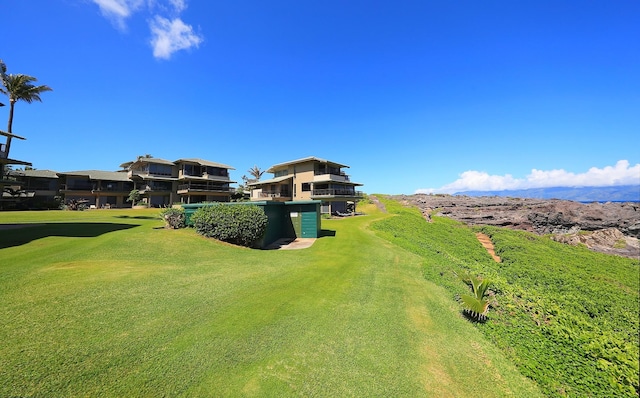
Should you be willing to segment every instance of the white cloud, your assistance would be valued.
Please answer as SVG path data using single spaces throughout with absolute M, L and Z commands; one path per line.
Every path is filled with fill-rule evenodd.
M 170 0 L 170 2 L 173 6 L 175 10 L 175 12 L 180 13 L 184 10 L 185 10 L 187 6 L 185 0 Z
M 139 10 L 144 3 L 144 0 L 91 0 L 99 7 L 101 12 L 105 17 L 113 22 L 120 30 L 123 30 L 127 27 L 125 21 L 135 12 Z
M 202 36 L 196 33 L 191 25 L 187 24 L 180 18 L 180 14 L 187 8 L 187 0 L 92 0 L 100 9 L 101 13 L 115 25 L 120 31 L 126 31 L 126 21 L 137 13 L 145 13 L 148 19 L 151 37 L 150 42 L 152 46 L 154 58 L 169 59 L 174 52 L 198 46 L 204 40 Z
M 190 25 L 186 25 L 183 21 L 178 18 L 171 20 L 157 16 L 150 22 L 150 27 L 152 35 L 151 44 L 153 48 L 153 54 L 155 58 L 169 59 L 174 52 L 193 47 L 197 47 L 202 42 L 203 38 L 195 33 Z
M 508 174 L 502 176 L 498 175 L 491 175 L 485 172 L 472 170 L 463 172 L 457 180 L 440 188 L 417 189 L 415 193 L 453 193 L 467 191 L 490 191 L 524 189 L 532 188 L 598 186 L 633 185 L 640 185 L 640 163 L 630 167 L 628 160 L 620 160 L 613 166 L 607 166 L 601 169 L 593 167 L 586 172 L 577 174 L 560 169 L 546 171 L 542 170 L 532 169 L 531 173 L 522 179 L 518 179 Z

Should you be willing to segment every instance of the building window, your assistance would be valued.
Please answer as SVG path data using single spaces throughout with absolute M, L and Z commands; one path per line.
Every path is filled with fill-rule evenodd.
M 288 171 L 288 169 L 284 169 L 284 170 L 275 171 L 274 174 L 274 178 L 276 178 L 286 176 L 289 174 Z
M 302 190 L 303 192 L 307 192 L 311 191 L 311 184 L 309 183 L 302 183 Z

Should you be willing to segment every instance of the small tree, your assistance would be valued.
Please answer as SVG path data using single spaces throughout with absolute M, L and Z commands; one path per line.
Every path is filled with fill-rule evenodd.
M 141 195 L 139 191 L 140 190 L 134 189 L 132 190 L 131 190 L 127 199 L 127 202 L 132 202 L 132 206 L 135 206 L 141 199 Z

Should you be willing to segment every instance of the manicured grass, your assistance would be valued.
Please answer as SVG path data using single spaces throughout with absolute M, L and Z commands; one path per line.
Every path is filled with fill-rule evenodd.
M 398 202 L 385 201 L 386 208 L 395 216 L 380 221 L 373 226 L 380 236 L 423 257 L 425 278 L 450 290 L 451 298 L 469 291 L 455 275 L 468 272 L 488 278 L 492 281 L 491 289 L 496 293 L 495 304 L 489 313 L 489 321 L 476 326 L 512 359 L 525 375 L 535 380 L 548 396 L 633 397 L 638 395 L 638 337 L 640 328 L 638 318 L 640 281 L 638 260 L 595 253 L 585 248 L 566 245 L 529 233 L 499 228 L 472 228 L 443 217 L 432 217 L 433 223 L 426 223 L 417 208 L 402 207 Z M 478 229 L 491 237 L 502 263 L 495 263 L 474 236 Z
M 369 224 L 389 216 L 365 208 L 369 215 L 341 220 L 323 220 L 323 229 L 335 232 L 317 240 L 311 248 L 297 251 L 261 251 L 237 247 L 202 238 L 191 229 L 164 230 L 155 210 L 0 213 L 0 223 L 28 222 L 42 225 L 0 233 L 0 396 L 357 396 L 515 396 L 530 397 L 540 395 L 535 385 L 519 374 L 509 360 L 460 315 L 458 307 L 446 290 L 424 279 L 421 258 L 370 233 Z

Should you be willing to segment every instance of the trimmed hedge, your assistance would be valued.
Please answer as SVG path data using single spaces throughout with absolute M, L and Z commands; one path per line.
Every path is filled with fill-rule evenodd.
M 222 205 L 219 204 L 200 208 L 193 213 L 191 220 L 196 232 L 204 236 L 239 245 L 250 247 L 263 236 L 266 230 L 268 219 L 264 211 L 261 207 L 253 205 Z

